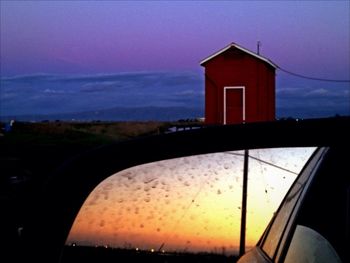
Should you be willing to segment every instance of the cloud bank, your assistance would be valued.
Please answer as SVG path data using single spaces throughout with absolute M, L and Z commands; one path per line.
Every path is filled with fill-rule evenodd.
M 195 72 L 132 72 L 128 73 L 83 75 L 64 75 L 42 74 L 25 75 L 1 78 L 0 108 L 2 116 L 41 115 L 60 114 L 98 111 L 116 108 L 123 108 L 127 109 L 152 107 L 157 108 L 170 108 L 174 109 L 187 108 L 195 109 L 197 115 L 204 116 L 204 76 Z M 350 88 L 348 83 L 332 83 L 310 82 L 309 86 L 303 82 L 287 77 L 277 77 L 276 97 L 277 117 L 288 117 L 303 118 L 324 117 L 350 114 Z M 159 111 L 159 119 L 162 119 L 162 111 Z M 131 118 L 138 118 L 134 113 Z

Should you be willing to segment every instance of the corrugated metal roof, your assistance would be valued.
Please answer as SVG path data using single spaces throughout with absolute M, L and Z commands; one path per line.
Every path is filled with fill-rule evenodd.
M 278 66 L 270 60 L 249 50 L 240 46 L 239 45 L 235 43 L 234 43 L 229 44 L 229 45 L 213 54 L 201 61 L 200 60 L 200 65 L 202 65 L 217 56 L 223 53 L 229 49 L 234 47 L 244 52 L 261 60 L 267 63 L 273 67 L 274 68 L 278 68 Z

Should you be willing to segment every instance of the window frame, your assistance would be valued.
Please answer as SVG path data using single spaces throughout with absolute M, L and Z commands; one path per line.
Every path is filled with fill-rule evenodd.
M 263 253 L 273 262 L 281 262 L 283 259 L 290 242 L 292 234 L 295 232 L 290 230 L 296 226 L 294 226 L 297 215 L 307 191 L 309 188 L 321 164 L 329 149 L 328 147 L 319 147 L 309 159 L 300 173 L 292 185 L 289 190 L 271 221 L 268 226 L 262 237 L 258 242 L 258 246 Z M 281 230 L 281 234 L 278 239 L 276 243 L 272 257 L 265 251 L 263 247 L 280 213 L 290 195 L 302 177 L 306 177 L 302 187 L 300 188 L 297 199 L 293 205 L 291 212 L 285 221 L 283 226 Z

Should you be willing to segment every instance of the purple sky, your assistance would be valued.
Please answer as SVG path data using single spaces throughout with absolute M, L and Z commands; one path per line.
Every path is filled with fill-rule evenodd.
M 199 65 L 199 61 L 230 43 L 235 42 L 255 52 L 258 39 L 262 42 L 261 54 L 284 68 L 301 74 L 324 78 L 341 79 L 350 79 L 350 30 L 350 1 L 310 1 L 306 2 L 282 1 L 200 1 L 196 2 L 136 1 L 1 1 L 1 77 L 6 78 L 20 75 L 47 74 L 75 75 L 116 74 L 123 72 L 193 72 L 203 77 L 203 68 Z M 316 83 L 292 78 L 281 72 L 277 72 L 277 92 L 288 94 L 290 87 L 316 89 L 318 94 L 324 95 L 326 91 L 340 89 L 339 97 L 349 96 L 349 83 L 339 84 L 335 89 L 333 83 Z M 2 97 L 4 107 L 8 107 L 7 94 L 5 90 Z M 205 89 L 200 80 L 198 89 Z M 278 96 L 277 104 L 282 102 Z
M 164 2 L 74 1 L 1 1 L 1 74 L 6 75 L 38 73 L 106 73 L 122 71 L 151 70 L 200 70 L 199 61 L 208 55 L 233 41 L 255 51 L 257 39 L 262 42 L 262 53 L 281 66 L 304 73 L 336 78 L 347 78 L 349 74 L 349 9 L 349 1 L 339 2 L 281 2 L 238 2 Z

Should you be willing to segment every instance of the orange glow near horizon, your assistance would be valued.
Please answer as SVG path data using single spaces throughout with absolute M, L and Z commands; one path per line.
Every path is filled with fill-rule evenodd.
M 83 245 L 106 245 L 124 248 L 137 248 L 146 250 L 185 251 L 197 252 L 201 251 L 223 253 L 235 253 L 239 247 L 242 188 L 243 160 L 242 151 L 238 151 L 194 156 L 161 161 L 142 165 L 124 170 L 113 175 L 99 184 L 89 196 L 82 207 L 74 223 L 67 240 L 67 244 L 74 242 Z M 296 175 L 257 160 L 261 159 L 294 172 L 298 173 L 314 150 L 314 148 L 290 148 L 288 149 L 270 149 L 250 150 L 249 155 L 255 158 L 249 158 L 248 201 L 246 246 L 252 246 L 256 243 L 288 189 L 294 180 Z

